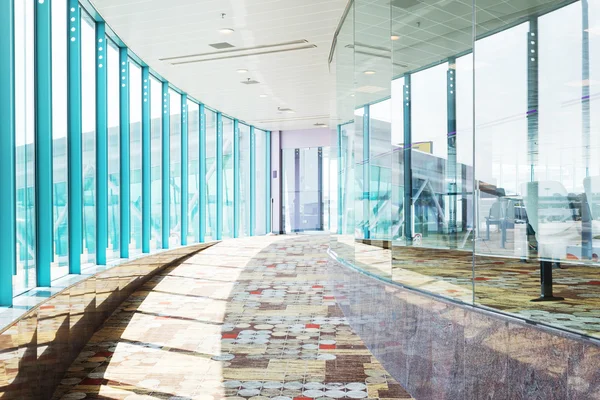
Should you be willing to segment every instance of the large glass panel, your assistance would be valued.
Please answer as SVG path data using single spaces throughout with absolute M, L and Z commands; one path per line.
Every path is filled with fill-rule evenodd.
M 14 33 L 15 45 L 14 49 L 15 65 L 15 91 L 16 169 L 16 252 L 17 264 L 13 284 L 13 294 L 18 294 L 36 286 L 36 272 L 35 263 L 36 259 L 35 206 L 35 120 L 34 85 L 35 81 L 34 70 L 35 66 L 34 51 L 34 0 L 15 1 L 14 14 Z
M 120 88 L 120 76 L 119 53 L 118 47 L 109 39 L 107 50 L 107 101 L 108 123 L 108 237 L 107 260 L 116 259 L 120 258 L 120 98 L 119 94 Z
M 249 236 L 250 232 L 250 165 L 250 127 L 243 124 L 239 124 L 240 155 L 239 159 L 240 167 L 239 175 L 240 189 L 239 231 L 238 233 L 239 237 Z
M 142 93 L 141 86 L 142 82 L 141 69 L 135 62 L 129 59 L 129 67 L 130 133 L 130 240 L 129 244 L 130 254 L 141 253 L 142 249 L 142 132 L 141 125 Z
M 206 223 L 205 241 L 216 240 L 216 213 L 217 191 L 216 150 L 217 140 L 216 142 L 217 129 L 217 113 L 209 109 L 205 109 L 206 117 L 206 218 L 205 225 Z
M 55 0 L 51 3 L 52 21 L 52 145 L 53 169 L 53 232 L 53 261 L 51 269 L 51 280 L 56 279 L 68 274 L 68 188 L 67 127 L 67 16 L 67 4 L 66 0 Z
M 234 134 L 233 127 L 233 120 L 223 116 L 223 238 L 232 238 L 234 230 L 234 185 L 233 176 L 234 172 L 233 147 Z
M 255 179 L 256 185 L 255 197 L 256 195 L 255 208 L 255 235 L 266 235 L 268 227 L 266 225 L 267 212 L 270 212 L 270 208 L 269 199 L 267 199 L 267 185 L 271 183 L 267 179 L 267 158 L 270 154 L 266 147 L 266 132 L 255 128 L 255 162 L 256 166 L 255 171 L 256 175 Z
M 187 101 L 188 117 L 188 209 L 188 231 L 187 233 L 188 243 L 200 242 L 200 211 L 199 207 L 200 185 L 199 132 L 199 105 L 189 100 Z
M 170 227 L 169 248 L 180 246 L 181 242 L 180 238 L 181 232 L 181 95 L 173 90 L 169 88 L 170 114 L 170 182 L 169 186 L 170 206 Z
M 95 238 L 96 222 L 96 103 L 96 68 L 95 23 L 92 18 L 82 10 L 81 35 L 82 108 L 82 145 L 83 151 L 82 164 L 83 186 L 83 245 L 82 264 L 89 263 L 95 263 L 96 242 Z
M 150 250 L 162 249 L 162 122 L 163 106 L 162 83 L 152 77 L 150 78 L 151 126 L 151 233 Z

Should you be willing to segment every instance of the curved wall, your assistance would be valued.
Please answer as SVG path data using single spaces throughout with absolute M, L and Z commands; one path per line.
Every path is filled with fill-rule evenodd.
M 595 399 L 600 391 L 600 349 L 596 344 L 573 335 L 541 327 L 465 305 L 450 302 L 382 281 L 348 265 L 333 260 L 328 263 L 328 272 L 335 289 L 335 296 L 350 324 L 390 374 L 417 400 L 466 399 Z

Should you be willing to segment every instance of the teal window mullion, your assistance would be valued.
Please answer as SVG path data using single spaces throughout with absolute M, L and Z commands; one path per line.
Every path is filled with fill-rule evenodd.
M 15 75 L 14 66 L 14 0 L 0 1 L 0 115 L 4 116 L 0 120 L 0 186 L 4 194 L 0 198 L 0 228 L 0 237 L 4 238 L 0 242 L 0 306 L 7 307 L 12 306 L 13 296 L 13 272 L 16 268 L 16 206 L 15 157 L 15 113 L 14 98 L 15 92 L 14 79 Z
M 170 197 L 170 139 L 170 115 L 169 92 L 169 87 L 168 82 L 164 81 L 162 85 L 163 111 L 162 126 L 162 212 L 162 249 L 169 249 L 170 223 Z
M 266 172 L 267 176 L 265 188 L 266 194 L 265 198 L 267 203 L 264 205 L 266 210 L 265 214 L 266 218 L 266 233 L 272 233 L 271 224 L 271 203 L 272 205 L 271 196 L 271 138 L 271 131 L 265 131 L 266 139 L 265 143 L 266 149 Z
M 369 239 L 370 237 L 370 175 L 370 105 L 364 105 L 363 126 L 363 194 L 362 198 L 363 206 L 363 239 Z
M 35 2 L 35 136 L 35 187 L 36 199 L 35 203 L 36 211 L 36 276 L 37 286 L 51 286 L 51 265 L 53 253 L 53 226 L 52 203 L 52 87 L 51 2 Z
M 81 104 L 82 97 L 81 68 L 81 11 L 77 0 L 69 0 L 68 5 L 68 35 L 69 39 L 68 52 L 68 161 L 68 190 L 69 272 L 73 274 L 81 274 L 81 257 L 83 241 L 83 201 L 82 162 L 82 127 Z
M 404 123 L 403 128 L 404 147 L 403 151 L 404 161 L 404 207 L 404 231 L 405 239 L 408 243 L 412 243 L 413 228 L 412 223 L 412 152 L 411 107 L 411 74 L 405 74 L 404 79 L 403 91 L 404 95 L 403 106 L 403 119 Z
M 233 164 L 234 169 L 233 173 L 234 187 L 234 218 L 233 233 L 232 237 L 236 238 L 239 237 L 240 201 L 240 138 L 239 121 L 236 119 L 233 121 L 234 125 L 233 157 Z
M 142 253 L 149 253 L 150 249 L 151 221 L 151 131 L 151 114 L 150 103 L 151 95 L 149 67 L 142 67 L 142 161 Z
M 129 73 L 128 48 L 119 48 L 120 79 L 120 144 L 120 200 L 121 204 L 120 211 L 120 254 L 121 258 L 129 258 L 130 226 L 130 114 Z
M 106 47 L 105 22 L 98 22 L 96 25 L 96 148 L 97 152 L 96 157 L 96 171 L 97 175 L 96 184 L 97 197 L 96 212 L 97 221 L 96 224 L 96 263 L 99 265 L 106 265 L 106 252 L 108 245 L 108 123 L 107 86 Z
M 217 181 L 216 218 L 216 240 L 222 240 L 223 214 L 223 140 L 223 126 L 222 115 L 219 111 L 217 114 L 217 127 L 216 150 L 216 167 Z
M 337 233 L 342 235 L 343 213 L 343 192 L 341 182 L 342 184 L 342 173 L 341 175 L 342 167 L 342 126 L 338 124 L 337 129 L 337 155 L 338 177 L 338 182 L 337 201 L 338 205 L 337 210 L 338 214 L 337 216 L 338 220 L 338 224 Z
M 199 173 L 200 177 L 199 186 L 199 208 L 200 242 L 205 242 L 205 237 L 207 221 L 206 218 L 206 184 L 207 186 L 206 177 L 206 117 L 204 104 L 200 104 L 199 119 Z
M 182 94 L 181 99 L 181 169 L 181 246 L 187 245 L 188 227 L 188 160 L 188 119 L 187 98 L 187 94 Z
M 256 152 L 255 133 L 255 129 L 252 125 L 250 128 L 250 200 L 250 217 L 249 236 L 255 236 L 256 203 Z

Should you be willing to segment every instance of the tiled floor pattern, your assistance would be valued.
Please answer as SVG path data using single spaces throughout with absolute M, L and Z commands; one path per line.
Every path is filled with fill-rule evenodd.
M 540 296 L 540 278 L 539 263 L 534 261 L 524 262 L 514 258 L 477 256 L 474 279 L 472 267 L 472 252 L 416 247 L 395 247 L 391 250 L 359 243 L 350 244 L 346 238 L 340 238 L 338 245 L 345 247 L 343 255 L 356 265 L 375 274 L 396 282 L 469 303 L 473 301 L 473 278 L 475 290 L 475 300 L 478 304 L 589 335 L 595 337 L 600 337 L 600 269 L 596 267 L 570 264 L 563 264 L 563 268 L 553 270 L 554 295 L 565 297 L 565 301 L 541 302 L 530 301 Z
M 96 333 L 73 364 L 54 395 L 55 399 L 151 399 L 252 400 L 411 399 L 409 395 L 383 368 L 349 326 L 334 298 L 332 288 L 327 282 L 325 266 L 329 241 L 327 236 L 249 238 L 223 242 L 156 276 L 126 301 Z

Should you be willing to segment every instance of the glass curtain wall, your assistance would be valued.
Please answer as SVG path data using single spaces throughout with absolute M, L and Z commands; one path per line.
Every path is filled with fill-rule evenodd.
M 169 186 L 170 206 L 170 229 L 169 246 L 174 247 L 179 246 L 181 242 L 181 146 L 181 107 L 182 103 L 180 94 L 169 88 L 170 114 L 170 182 Z
M 467 303 L 513 313 L 525 319 L 600 338 L 600 323 L 586 318 L 599 294 L 593 282 L 600 252 L 599 218 L 600 168 L 600 135 L 595 90 L 600 72 L 600 3 L 583 1 L 561 3 L 508 1 L 499 6 L 486 1 L 437 3 L 355 0 L 339 32 L 334 58 L 336 77 L 335 88 L 338 128 L 341 224 L 332 246 L 339 256 L 387 279 Z M 290 160 L 284 153 L 284 168 Z
M 55 0 L 51 3 L 52 23 L 52 129 L 53 185 L 52 189 L 53 203 L 52 211 L 53 215 L 53 261 L 51 269 L 51 279 L 56 279 L 68 274 L 68 179 L 67 172 L 68 168 L 67 141 L 67 90 L 68 86 L 67 75 L 67 16 L 65 11 L 67 6 L 66 0 Z
M 16 173 L 16 251 L 17 265 L 13 272 L 13 292 L 17 294 L 36 286 L 36 246 L 35 213 L 35 95 L 34 87 L 35 81 L 34 71 L 35 65 L 34 42 L 35 27 L 34 0 L 15 2 L 14 15 L 14 32 L 15 44 L 14 48 L 15 78 L 15 141 L 16 149 L 15 153 Z
M 96 141 L 96 53 L 95 23 L 93 19 L 82 10 L 81 27 L 81 66 L 82 102 L 81 106 L 82 118 L 82 149 L 83 153 L 82 162 L 83 190 L 83 245 L 82 264 L 95 263 L 96 253 Z
M 189 100 L 187 101 L 188 117 L 188 210 L 188 243 L 200 242 L 200 211 L 199 207 L 200 203 L 200 159 L 199 155 L 200 149 L 200 114 L 199 105 Z
M 118 47 L 109 39 L 107 49 L 107 89 L 108 135 L 108 237 L 107 260 L 116 259 L 120 258 L 120 208 L 121 204 L 120 199 L 120 101 L 119 90 L 121 85 L 120 80 L 119 52 Z
M 129 210 L 131 231 L 127 243 L 132 256 L 142 252 L 142 166 L 142 72 L 145 65 L 131 49 L 118 47 L 123 43 L 106 25 L 106 55 L 97 53 L 102 51 L 96 37 L 98 23 L 106 23 L 89 2 L 82 2 L 78 7 L 69 9 L 67 0 L 51 1 L 50 82 L 45 81 L 46 76 L 36 76 L 36 14 L 37 0 L 14 1 L 14 43 L 3 48 L 14 48 L 14 55 L 0 54 L 1 59 L 14 58 L 14 103 L 0 103 L 0 115 L 7 115 L 14 110 L 15 197 L 7 200 L 14 202 L 15 214 L 7 206 L 1 209 L 0 221 L 14 221 L 16 229 L 14 237 L 5 238 L 1 250 L 15 248 L 15 263 L 1 266 L 12 274 L 13 279 L 4 281 L 3 292 L 18 295 L 36 287 L 38 276 L 53 281 L 95 265 L 97 253 L 101 255 L 104 249 L 97 249 L 97 234 L 107 235 L 106 259 L 112 266 L 121 256 L 120 224 L 122 211 Z M 206 143 L 200 143 L 200 104 L 191 100 L 182 106 L 188 108 L 188 148 L 181 148 L 181 90 L 174 87 L 170 90 L 171 103 L 170 149 L 162 149 L 163 77 L 150 77 L 150 221 L 150 251 L 180 245 L 182 233 L 190 244 L 200 241 L 201 227 L 205 229 L 205 241 L 216 239 L 216 222 L 223 223 L 224 237 L 234 237 L 234 191 L 239 188 L 240 235 L 265 234 L 268 208 L 267 189 L 270 183 L 267 173 L 268 157 L 267 132 L 256 129 L 255 146 L 251 147 L 250 126 L 241 124 L 239 153 L 234 155 L 234 118 L 224 117 L 223 170 L 217 172 L 217 111 L 206 108 Z M 120 59 L 121 49 L 129 53 L 129 109 L 130 153 L 129 188 L 121 188 L 120 131 L 124 104 L 120 103 L 120 90 L 126 86 Z M 102 109 L 95 96 L 106 89 L 107 149 L 108 153 L 106 210 L 97 201 L 97 154 L 101 148 L 96 141 L 97 111 Z M 48 233 L 48 254 L 39 254 L 45 243 L 37 240 L 37 227 L 51 221 L 40 220 L 46 210 L 35 199 L 46 186 L 36 186 L 36 168 L 41 167 L 49 155 L 51 197 L 47 206 L 53 220 Z M 170 151 L 170 242 L 166 247 L 162 240 L 162 151 Z M 181 154 L 188 154 L 189 168 L 186 178 L 189 186 L 187 232 L 182 232 Z M 48 83 L 52 87 L 51 115 L 36 109 L 36 93 L 42 93 Z M 51 116 L 51 135 L 48 141 L 36 142 L 36 125 Z M 69 90 L 79 90 L 81 104 L 69 104 Z M 206 197 L 206 217 L 201 219 L 200 191 Z M 200 161 L 206 164 L 206 185 L 201 186 Z M 257 175 L 252 176 L 250 158 L 255 148 Z M 71 255 L 68 243 L 81 243 L 81 251 Z M 106 84 L 96 76 L 97 68 L 106 68 Z M 217 177 L 223 173 L 223 192 L 217 194 Z M 255 230 L 251 233 L 250 218 L 252 211 L 257 214 Z M 122 204 L 120 193 L 129 191 L 130 204 Z M 81 62 L 69 65 L 69 48 Z M 106 229 L 95 220 L 99 214 L 107 217 Z M 223 221 L 217 221 L 217 205 L 223 206 Z M 256 184 L 255 199 L 250 198 L 250 181 Z M 81 218 L 81 229 L 69 229 L 69 222 L 77 223 Z M 82 206 L 77 215 L 69 215 L 69 210 L 77 207 L 80 201 Z M 234 157 L 239 157 L 240 168 L 234 169 Z M 81 27 L 70 26 L 81 16 Z M 81 185 L 69 180 L 69 170 Z M 206 151 L 206 160 L 200 160 L 200 151 Z M 239 186 L 234 189 L 234 177 L 239 178 Z M 77 144 L 80 139 L 82 144 L 69 149 L 69 144 Z M 69 258 L 79 261 L 69 266 Z
M 217 157 L 217 113 L 209 109 L 205 109 L 206 117 L 206 223 L 206 229 L 205 238 L 207 241 L 212 240 L 216 240 L 216 228 L 217 186 L 217 173 L 216 169 Z
M 267 157 L 270 157 L 270 152 L 267 148 L 267 140 L 266 133 L 258 129 L 254 129 L 255 139 L 255 188 L 256 186 L 255 194 L 256 198 L 255 205 L 255 228 L 254 235 L 262 235 L 266 234 L 269 227 L 266 226 L 267 218 L 267 213 L 270 213 L 270 199 L 267 199 L 267 185 L 270 185 L 270 181 L 268 181 L 267 162 Z
M 234 238 L 234 150 L 233 142 L 234 140 L 234 127 L 233 120 L 227 117 L 223 117 L 223 176 L 223 197 L 222 201 L 223 209 L 223 238 Z
M 150 77 L 151 139 L 151 229 L 150 250 L 157 250 L 162 248 L 162 150 L 162 115 L 163 106 L 162 83 L 153 77 Z
M 130 245 L 130 254 L 136 254 L 141 253 L 142 249 L 142 131 L 141 122 L 142 118 L 141 114 L 142 110 L 142 82 L 141 69 L 139 65 L 130 59 L 129 62 L 129 70 L 130 130 Z
M 250 206 L 250 179 L 251 174 L 250 157 L 250 127 L 240 123 L 239 126 L 239 182 L 239 193 L 240 197 L 239 208 L 239 228 L 238 237 L 250 236 L 250 215 L 251 211 Z

